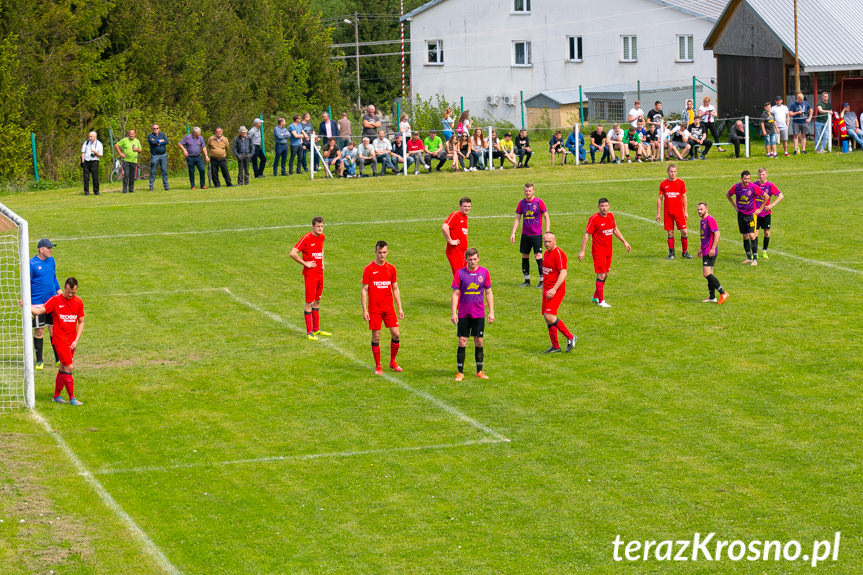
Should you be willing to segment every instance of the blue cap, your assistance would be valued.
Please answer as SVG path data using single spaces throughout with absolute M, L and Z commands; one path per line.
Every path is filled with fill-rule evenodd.
M 52 243 L 49 239 L 45 238 L 39 240 L 37 248 L 41 248 L 45 247 L 47 248 L 51 248 L 55 247 L 56 244 Z

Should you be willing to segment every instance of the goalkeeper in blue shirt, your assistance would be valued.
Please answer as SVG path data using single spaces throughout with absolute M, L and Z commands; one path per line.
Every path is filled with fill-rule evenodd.
M 42 305 L 52 297 L 61 293 L 60 287 L 56 275 L 56 264 L 52 255 L 54 244 L 48 239 L 44 238 L 38 241 L 37 253 L 30 261 L 31 299 L 31 305 Z M 36 359 L 36 369 L 44 369 L 43 354 L 43 337 L 46 325 L 52 335 L 51 315 L 47 314 L 42 314 L 33 317 L 35 359 Z M 55 364 L 59 365 L 59 358 L 54 348 Z

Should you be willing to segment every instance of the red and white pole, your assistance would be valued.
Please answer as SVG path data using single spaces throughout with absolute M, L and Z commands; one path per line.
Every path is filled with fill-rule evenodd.
M 400 31 L 401 53 L 401 74 L 402 100 L 404 101 L 406 94 L 405 59 L 404 25 L 404 23 L 400 18 Z M 404 1 L 400 0 L 400 17 L 404 15 Z

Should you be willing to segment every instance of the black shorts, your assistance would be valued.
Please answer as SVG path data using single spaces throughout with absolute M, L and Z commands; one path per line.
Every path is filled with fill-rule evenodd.
M 467 317 L 461 318 L 460 316 L 457 326 L 457 337 L 483 337 L 484 333 L 485 318 L 473 318 Z
M 52 325 L 52 316 L 49 314 L 41 314 L 33 317 L 32 324 L 33 329 L 43 328 Z
M 707 255 L 703 255 L 705 256 L 702 256 L 702 266 L 705 267 L 714 267 L 717 256 L 718 255 L 711 256 Z
M 770 230 L 771 224 L 771 219 L 772 213 L 765 215 L 757 217 L 757 224 L 756 229 Z
M 534 254 L 542 254 L 542 235 L 532 235 L 530 236 L 522 235 L 520 242 L 520 254 L 529 254 L 532 248 Z
M 755 218 L 753 214 L 743 214 L 738 211 L 738 226 L 740 234 L 747 234 L 755 232 Z

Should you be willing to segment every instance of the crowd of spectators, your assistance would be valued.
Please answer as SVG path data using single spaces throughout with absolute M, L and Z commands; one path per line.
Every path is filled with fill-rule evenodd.
M 290 125 L 285 118 L 279 118 L 272 131 L 274 146 L 272 176 L 287 176 L 321 170 L 325 176 L 352 178 L 440 171 L 449 163 L 449 169 L 455 172 L 529 167 L 535 151 L 526 130 L 485 133 L 481 127 L 474 127 L 468 109 L 455 118 L 452 108 L 445 109 L 440 131 L 433 129 L 423 134 L 412 128 L 408 114 L 402 114 L 389 130 L 374 105 L 369 105 L 362 115 L 357 136 L 346 112 L 336 121 L 325 111 L 316 129 L 309 113 L 292 116 Z M 690 99 L 678 118 L 666 120 L 661 100 L 646 112 L 636 100 L 624 123 L 613 123 L 610 129 L 598 123 L 592 129 L 575 126 L 565 138 L 561 130 L 555 131 L 547 144 L 551 164 L 565 165 L 570 156 L 582 163 L 597 163 L 623 163 L 674 160 L 683 161 L 704 160 L 713 149 L 724 153 L 716 120 L 716 109 L 708 96 L 697 109 Z M 783 155 L 792 155 L 787 142 L 791 138 L 794 154 L 806 154 L 808 137 L 814 138 L 816 152 L 825 153 L 832 126 L 843 138 L 863 149 L 863 113 L 859 117 L 846 102 L 840 112 L 833 112 L 828 92 L 824 92 L 814 108 L 799 92 L 791 106 L 785 106 L 781 97 L 764 104 L 763 112 L 756 122 L 755 133 L 763 138 L 767 157 L 778 157 L 780 143 Z M 255 178 L 264 178 L 267 159 L 264 149 L 263 121 L 255 118 L 251 130 L 242 125 L 231 142 L 220 127 L 206 140 L 197 126 L 177 143 L 186 161 L 191 188 L 196 188 L 196 173 L 200 188 L 206 188 L 205 167 L 209 163 L 212 186 L 234 186 L 228 167 L 229 152 L 237 162 L 236 185 L 249 185 L 249 168 Z M 150 191 L 160 169 L 164 188 L 168 190 L 167 171 L 168 138 L 155 123 L 147 139 L 150 149 Z M 98 163 L 103 154 L 102 145 L 91 131 L 80 152 L 86 193 L 90 179 L 98 195 Z M 134 174 L 141 145 L 133 130 L 115 145 L 127 175 Z M 733 146 L 735 156 L 739 158 L 747 137 L 743 121 L 738 119 L 728 128 L 727 143 Z M 124 191 L 134 192 L 134 177 L 124 177 Z

